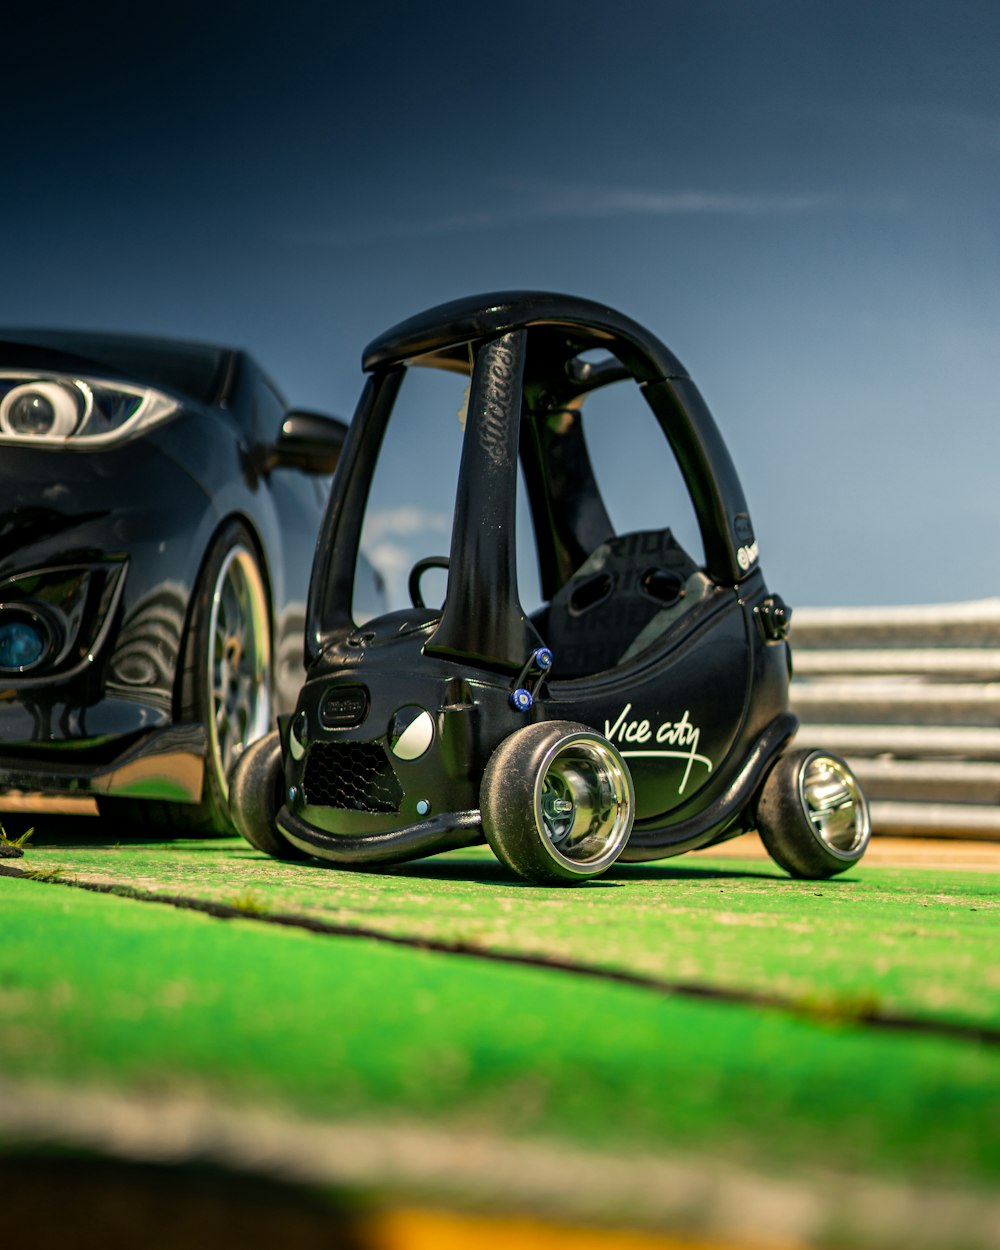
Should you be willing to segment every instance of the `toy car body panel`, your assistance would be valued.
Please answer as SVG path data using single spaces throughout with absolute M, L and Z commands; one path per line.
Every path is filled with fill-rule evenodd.
M 220 785 L 234 752 L 268 727 L 272 711 L 291 707 L 302 681 L 301 644 L 311 549 L 345 428 L 331 420 L 305 454 L 296 417 L 254 361 L 241 351 L 123 335 L 10 330 L 0 333 L 0 440 L 3 487 L 0 509 L 0 782 L 6 790 L 96 797 L 113 811 L 112 800 L 161 799 L 182 819 L 204 806 L 208 774 Z M 224 803 L 200 811 L 200 827 L 229 827 Z M 206 635 L 212 623 L 226 640 L 217 654 Z M 182 689 L 184 664 L 198 673 Z
M 297 850 L 340 863 L 385 864 L 487 839 L 504 862 L 530 879 L 556 883 L 587 879 L 617 857 L 650 860 L 716 842 L 753 827 L 756 796 L 797 726 L 788 706 L 788 608 L 765 587 L 747 506 L 732 462 L 706 405 L 677 359 L 645 329 L 603 305 L 563 296 L 515 292 L 458 301 L 406 321 L 372 343 L 363 356 L 369 376 L 353 421 L 316 549 L 305 628 L 308 674 L 294 717 L 282 722 L 285 800 L 275 814 L 277 829 Z M 439 610 L 421 605 L 419 563 L 410 577 L 415 606 L 357 626 L 351 615 L 351 596 L 371 478 L 407 372 L 413 362 L 471 375 L 444 603 Z M 598 488 L 585 434 L 585 406 L 591 391 L 629 379 L 638 387 L 678 464 L 693 504 L 704 549 L 703 563 L 685 552 L 668 528 L 616 534 Z M 859 856 L 868 837 L 862 796 L 836 771 L 812 764 L 800 827 L 831 829 L 842 850 L 857 816 Z M 515 546 L 517 467 L 523 470 L 544 605 L 530 616 L 520 603 Z M 534 821 L 506 816 L 510 807 L 534 810 Z

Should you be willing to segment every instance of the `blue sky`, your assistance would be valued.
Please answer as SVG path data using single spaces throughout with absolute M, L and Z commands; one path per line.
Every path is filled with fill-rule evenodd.
M 5 62 L 0 97 L 8 154 L 0 206 L 0 323 L 125 329 L 234 343 L 254 352 L 294 403 L 350 414 L 360 384 L 360 351 L 381 329 L 424 307 L 471 292 L 520 287 L 566 290 L 613 304 L 653 328 L 691 370 L 729 442 L 752 509 L 768 582 L 794 604 L 938 602 L 997 594 L 1000 337 L 1000 8 L 990 3 L 771 0 L 461 4 L 354 6 L 178 3 L 148 11 L 132 5 L 40 6 L 32 16 L 5 16 Z M 382 539 L 437 549 L 441 497 L 423 498 L 430 536 L 383 532 Z M 634 493 L 655 500 L 660 480 L 635 456 Z M 403 457 L 418 465 L 435 452 L 415 434 Z

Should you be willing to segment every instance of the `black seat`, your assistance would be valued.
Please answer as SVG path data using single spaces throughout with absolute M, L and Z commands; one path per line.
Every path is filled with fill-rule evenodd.
M 698 572 L 698 566 L 675 540 L 670 529 L 634 532 L 616 537 L 599 545 L 553 597 L 546 615 L 546 639 L 555 656 L 554 676 L 571 678 L 608 670 L 619 662 L 642 631 L 663 611 L 677 606 L 685 596 L 689 579 Z

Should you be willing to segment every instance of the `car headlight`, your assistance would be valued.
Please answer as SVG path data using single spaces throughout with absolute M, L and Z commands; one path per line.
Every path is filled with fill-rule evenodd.
M 15 604 L 11 608 L 0 604 L 0 673 L 7 674 L 28 672 L 43 663 L 55 649 L 51 630 L 46 622 L 38 613 Z
M 92 447 L 121 440 L 170 416 L 178 410 L 178 402 L 156 390 L 119 383 L 54 374 L 39 376 L 4 370 L 0 372 L 0 441 L 60 446 Z

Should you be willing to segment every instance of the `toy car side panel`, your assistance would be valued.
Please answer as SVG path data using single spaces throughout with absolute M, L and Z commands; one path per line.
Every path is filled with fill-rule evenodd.
M 702 611 L 673 644 L 659 647 L 608 674 L 565 682 L 550 680 L 546 711 L 550 718 L 578 721 L 593 726 L 619 749 L 632 772 L 636 790 L 636 822 L 662 820 L 699 793 L 727 759 L 742 728 L 752 664 L 744 616 L 733 591 L 717 591 L 715 603 Z

